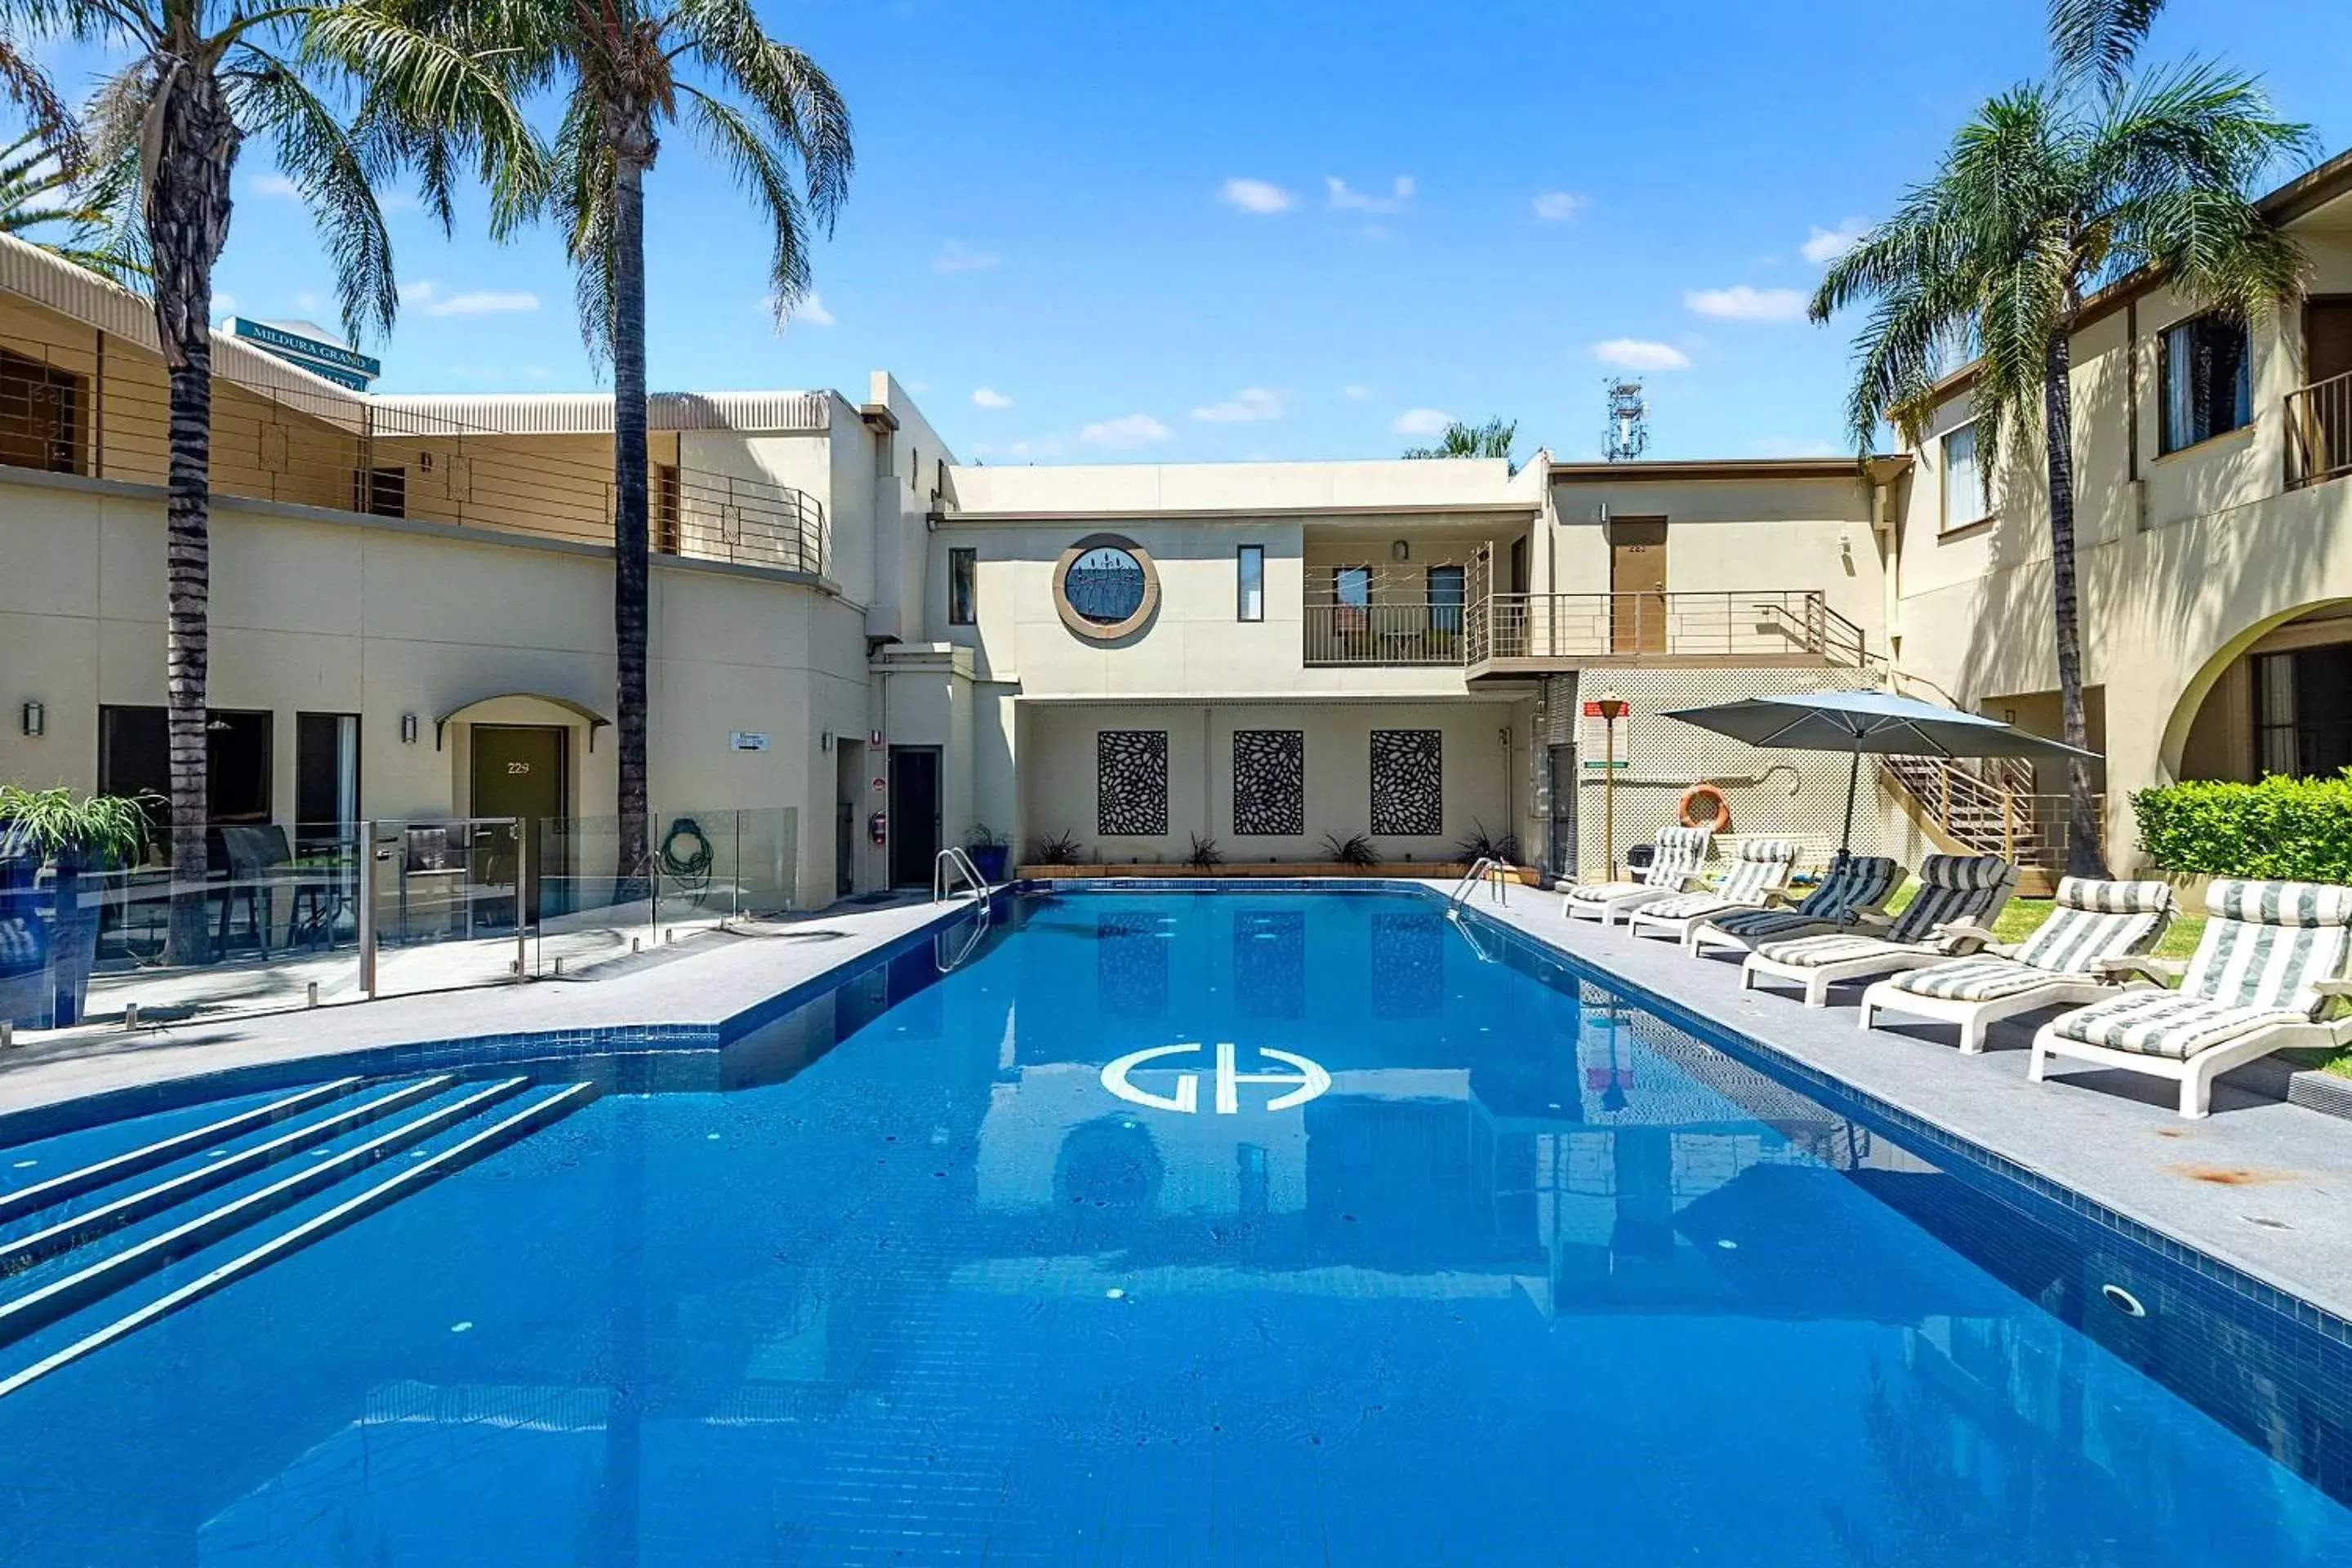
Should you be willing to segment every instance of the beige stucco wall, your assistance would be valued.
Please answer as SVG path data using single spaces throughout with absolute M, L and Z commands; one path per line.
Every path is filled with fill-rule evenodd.
M 1019 712 L 1022 853 L 1044 833 L 1073 832 L 1099 859 L 1177 862 L 1187 857 L 1194 832 L 1215 839 L 1226 859 L 1292 862 L 1324 860 L 1323 835 L 1349 837 L 1370 829 L 1370 733 L 1374 729 L 1437 729 L 1444 735 L 1444 832 L 1436 836 L 1377 839 L 1375 844 L 1388 859 L 1433 861 L 1451 858 L 1454 842 L 1479 821 L 1499 834 L 1524 804 L 1520 768 L 1501 749 L 1499 731 L 1513 721 L 1510 704 L 1483 701 L 1179 704 L 1023 702 Z M 1305 731 L 1307 832 L 1299 836 L 1235 836 L 1232 812 L 1232 732 L 1236 729 L 1294 729 Z M 1169 736 L 1169 834 L 1161 838 L 1097 837 L 1097 735 L 1104 730 L 1165 730 Z
M 462 737 L 435 750 L 435 717 L 503 691 L 541 693 L 612 712 L 611 563 L 605 552 L 352 518 L 289 517 L 224 500 L 213 517 L 211 705 L 268 710 L 276 714 L 273 798 L 281 816 L 291 816 L 297 712 L 360 712 L 363 815 L 440 816 L 470 809 Z M 801 806 L 801 898 L 824 902 L 831 889 L 833 758 L 818 754 L 821 731 L 860 733 L 867 724 L 858 614 L 808 588 L 753 574 L 684 564 L 658 567 L 653 575 L 651 786 L 657 813 L 786 805 Z M 0 695 L 13 721 L 0 728 L 0 779 L 89 788 L 97 783 L 99 706 L 163 703 L 164 547 L 161 500 L 70 479 L 43 484 L 14 474 L 0 483 Z M 613 739 L 605 730 L 588 752 L 584 725 L 574 723 L 572 810 L 588 817 L 614 810 Z M 27 739 L 15 719 L 26 700 L 45 704 L 47 734 Z M 562 710 L 530 703 L 483 720 L 557 722 Z M 733 731 L 768 733 L 766 752 L 733 750 Z M 418 740 L 400 742 L 401 714 L 418 715 Z

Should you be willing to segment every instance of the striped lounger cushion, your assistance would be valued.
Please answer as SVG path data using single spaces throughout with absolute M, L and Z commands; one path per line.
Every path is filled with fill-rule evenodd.
M 1751 839 L 1742 843 L 1730 867 L 1722 875 L 1716 888 L 1704 891 L 1678 895 L 1646 905 L 1643 911 L 1647 918 L 1677 921 L 1754 906 L 1768 889 L 1780 883 L 1798 849 L 1791 840 Z
M 1641 879 L 1572 886 L 1567 891 L 1568 899 L 1580 903 L 1601 903 L 1659 888 L 1676 889 L 1696 876 L 1707 853 L 1712 833 L 1705 829 L 1675 827 L 1661 830 L 1656 838 L 1656 855 Z
M 1853 912 L 1877 906 L 1889 895 L 1899 870 L 1895 861 L 1885 857 L 1858 857 L 1834 863 L 1821 883 L 1796 909 L 1738 910 L 1712 922 L 1717 930 L 1742 941 L 1756 942 L 1807 931 L 1850 918 Z
M 2021 945 L 2014 958 L 1972 957 L 1901 973 L 1893 980 L 1896 989 L 1922 997 L 1959 1002 L 1990 1002 L 2024 994 L 2060 979 L 2091 977 L 2103 960 L 2141 952 L 2152 943 L 2168 921 L 2174 900 L 2168 885 L 2153 881 L 2117 881 L 2066 878 L 2057 890 L 2053 912 Z
M 1940 940 L 1953 952 L 1961 939 L 1937 939 L 1936 929 L 1953 921 L 1972 921 L 1983 914 L 2012 873 L 2008 863 L 1998 857 L 1930 856 L 1922 865 L 1923 888 L 1885 933 L 1832 933 L 1758 944 L 1755 952 L 1769 962 L 1800 967 L 1815 967 L 1892 952 L 1902 954 Z
M 2352 889 L 2306 883 L 2229 881 L 2213 882 L 2208 892 L 2209 923 L 2179 991 L 2135 990 L 2063 1016 L 2052 1026 L 2062 1037 L 2111 1049 L 2180 1059 L 2251 1030 L 2312 1020 L 2326 1005 L 2315 984 L 2340 973 L 2352 931 Z

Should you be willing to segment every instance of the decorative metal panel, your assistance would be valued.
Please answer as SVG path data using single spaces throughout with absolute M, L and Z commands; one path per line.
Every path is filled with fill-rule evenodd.
M 1370 832 L 1376 837 L 1430 837 L 1444 832 L 1443 796 L 1443 733 L 1437 730 L 1375 730 L 1370 732 Z
M 1297 730 L 1236 730 L 1233 735 L 1233 830 L 1236 836 L 1297 836 L 1305 834 L 1304 771 L 1304 731 Z
M 1097 737 L 1097 835 L 1101 837 L 1164 837 L 1169 831 L 1168 732 L 1164 730 L 1146 731 L 1099 731 Z

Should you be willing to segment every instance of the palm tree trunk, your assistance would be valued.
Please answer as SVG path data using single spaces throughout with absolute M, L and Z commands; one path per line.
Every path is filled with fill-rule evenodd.
M 209 533 L 210 335 L 214 268 L 225 242 L 230 214 L 229 177 L 239 135 L 215 78 L 183 68 L 166 79 L 159 149 L 144 208 L 153 270 L 153 302 L 169 386 L 166 677 L 173 883 L 166 956 L 175 963 L 202 963 L 209 954 L 206 929 Z
M 647 771 L 647 650 L 649 611 L 647 422 L 645 349 L 646 318 L 643 216 L 643 163 L 624 149 L 616 161 L 612 292 L 614 374 L 614 496 L 617 795 L 620 875 L 631 896 L 638 896 L 649 865 Z
M 2071 345 L 2069 331 L 2063 326 L 2050 335 L 2045 363 L 2045 424 L 2054 606 L 2053 626 L 2064 742 L 2073 747 L 2088 748 L 2083 691 L 2074 510 L 2071 408 Z M 2069 875 L 2103 879 L 2107 873 L 2099 839 L 2087 760 L 2076 757 L 2069 762 L 2066 867 Z

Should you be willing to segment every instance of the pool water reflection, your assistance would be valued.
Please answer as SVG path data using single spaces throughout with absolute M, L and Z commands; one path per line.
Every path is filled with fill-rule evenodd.
M 1427 899 L 1399 893 L 1101 895 L 1025 900 L 971 962 L 942 978 L 928 947 L 876 968 L 730 1049 L 727 1091 L 620 1093 L 0 1404 L 0 1538 L 21 1563 L 803 1563 L 964 1561 L 1410 1563 L 2295 1564 L 2352 1562 L 2342 1367 L 2257 1322 L 2218 1316 L 2199 1289 L 1967 1185 L 1596 986 L 1532 959 L 1482 963 Z M 1113 1092 L 1103 1070 L 1122 1056 L 1180 1045 L 1124 1075 L 1152 1104 Z M 2151 1310 L 2126 1320 L 2098 1291 L 2121 1279 Z M 1270 1049 L 1328 1074 L 1320 1092 L 1273 1110 L 1311 1076 Z

